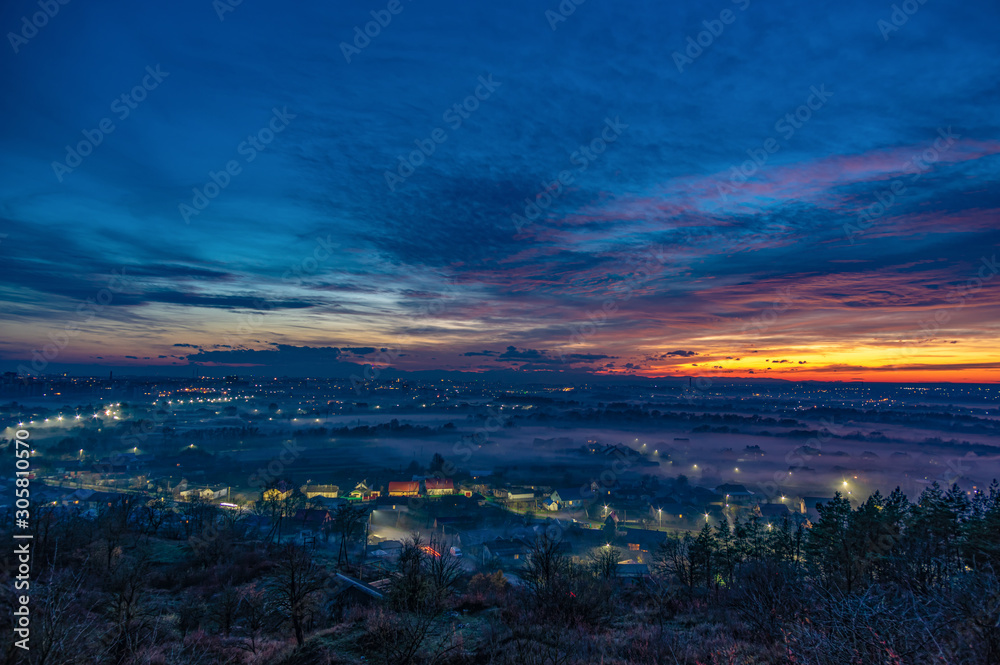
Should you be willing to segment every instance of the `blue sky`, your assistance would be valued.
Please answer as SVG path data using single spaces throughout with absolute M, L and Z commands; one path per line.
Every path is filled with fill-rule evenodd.
M 5 261 L 0 357 L 12 369 L 43 352 L 45 371 L 113 366 L 216 364 L 280 371 L 322 362 L 377 360 L 397 368 L 568 370 L 654 374 L 721 373 L 836 378 L 881 377 L 995 380 L 998 297 L 992 270 L 973 283 L 1000 243 L 997 4 L 914 2 L 911 16 L 879 3 L 718 2 L 690 4 L 583 2 L 564 21 L 552 22 L 559 3 L 398 3 L 310 2 L 290 7 L 247 0 L 225 12 L 208 0 L 163 5 L 69 2 L 35 32 L 23 29 L 40 5 L 16 0 L 0 9 L 3 139 L 0 150 L 0 251 Z M 392 17 L 348 63 L 343 48 L 373 16 Z M 235 175 L 198 214 L 182 213 L 197 197 L 229 163 Z M 126 276 L 99 311 L 87 305 L 123 267 Z M 85 141 L 101 142 L 69 172 L 66 147 Z M 891 194 L 892 204 L 859 228 L 859 214 Z M 403 166 L 419 144 L 435 147 L 410 174 Z M 548 204 L 525 226 L 511 220 L 533 202 Z M 386 172 L 409 175 L 387 187 Z M 694 55 L 679 71 L 677 53 Z

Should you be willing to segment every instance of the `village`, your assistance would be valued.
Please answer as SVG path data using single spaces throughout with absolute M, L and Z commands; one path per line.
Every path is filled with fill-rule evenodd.
M 771 496 L 732 482 L 706 488 L 691 483 L 684 475 L 666 479 L 650 472 L 649 455 L 623 444 L 604 444 L 591 440 L 578 451 L 595 463 L 563 485 L 528 483 L 529 471 L 458 469 L 436 454 L 429 467 L 410 468 L 417 473 L 391 475 L 384 483 L 362 479 L 348 486 L 312 481 L 297 485 L 289 478 L 271 478 L 264 487 L 254 488 L 256 477 L 246 486 L 163 480 L 153 469 L 181 463 L 132 452 L 97 461 L 87 469 L 42 477 L 33 499 L 52 510 L 72 512 L 93 520 L 124 502 L 136 505 L 131 519 L 154 520 L 161 532 L 197 542 L 203 532 L 214 530 L 211 523 L 238 520 L 246 526 L 250 540 L 276 544 L 291 542 L 322 552 L 342 551 L 345 559 L 377 576 L 389 571 L 407 539 L 415 536 L 434 544 L 428 552 L 459 558 L 466 571 L 501 570 L 516 582 L 518 569 L 535 542 L 543 535 L 559 541 L 562 554 L 579 563 L 592 559 L 603 548 L 618 548 L 617 575 L 622 578 L 649 578 L 657 548 L 669 534 L 695 533 L 703 528 L 755 519 L 764 528 L 802 529 L 818 518 L 817 506 L 833 497 Z M 342 527 L 344 511 L 350 511 L 357 532 Z M 756 446 L 742 452 L 749 457 L 763 455 Z M 193 469 L 192 478 L 205 475 Z

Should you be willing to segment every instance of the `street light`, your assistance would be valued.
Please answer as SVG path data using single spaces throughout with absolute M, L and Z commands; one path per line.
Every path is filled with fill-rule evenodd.
M 662 509 L 658 509 L 658 522 L 659 520 L 658 527 L 662 529 Z

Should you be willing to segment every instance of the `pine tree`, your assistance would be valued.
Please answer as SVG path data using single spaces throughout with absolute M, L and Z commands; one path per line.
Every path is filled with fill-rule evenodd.
M 693 581 L 704 580 L 705 588 L 711 588 L 713 583 L 714 565 L 717 549 L 717 542 L 710 526 L 706 523 L 698 534 L 689 545 L 689 549 Z
M 856 570 L 848 536 L 849 521 L 852 510 L 849 502 L 838 491 L 832 501 L 817 506 L 820 517 L 809 533 L 806 543 L 806 553 L 809 564 L 827 584 L 843 586 L 849 594 L 855 585 Z

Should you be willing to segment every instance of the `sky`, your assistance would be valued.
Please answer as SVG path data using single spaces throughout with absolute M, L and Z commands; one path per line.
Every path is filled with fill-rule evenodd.
M 716 0 L 696 3 L 573 1 L 478 3 L 413 0 L 279 3 L 227 0 L 159 3 L 9 0 L 0 7 L 0 138 L 0 368 L 17 371 L 92 373 L 113 367 L 142 373 L 207 368 L 246 373 L 337 373 L 363 362 L 403 372 L 428 369 L 654 376 L 766 377 L 792 380 L 993 382 L 1000 379 L 1000 293 L 996 259 L 1000 243 L 1000 40 L 995 39 L 1000 9 L 996 2 L 820 3 Z

